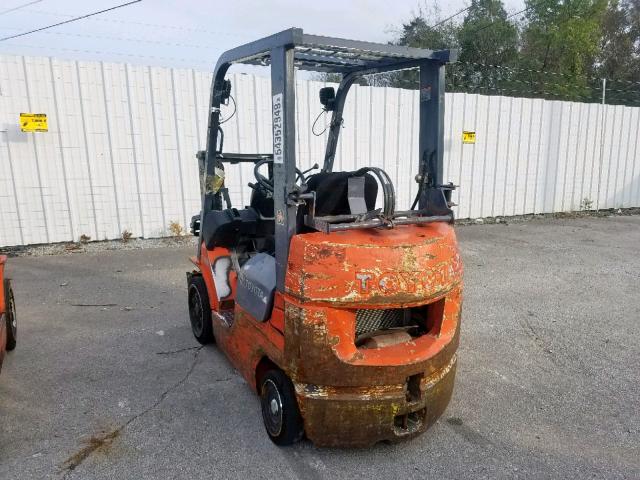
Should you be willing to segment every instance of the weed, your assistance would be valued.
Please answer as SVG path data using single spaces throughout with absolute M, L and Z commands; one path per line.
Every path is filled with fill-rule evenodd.
M 179 223 L 175 221 L 171 221 L 169 225 L 169 230 L 171 234 L 171 236 L 178 237 L 183 235 L 184 231 L 182 227 Z
M 580 205 L 580 210 L 586 211 L 592 209 L 593 201 L 587 197 L 585 197 L 582 201 Z

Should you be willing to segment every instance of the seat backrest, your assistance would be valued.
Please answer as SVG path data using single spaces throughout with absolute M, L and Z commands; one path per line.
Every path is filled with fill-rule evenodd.
M 349 178 L 356 176 L 357 172 L 321 172 L 310 176 L 307 180 L 308 191 L 316 191 L 315 216 L 346 215 L 351 213 L 348 198 L 348 186 Z M 365 186 L 364 190 L 366 207 L 368 211 L 374 210 L 378 191 L 378 185 L 374 177 L 370 173 L 365 173 L 359 176 L 363 176 L 365 180 Z
M 272 194 L 266 192 L 262 186 L 258 185 L 252 190 L 250 200 L 250 206 L 256 210 L 261 216 L 270 218 L 274 216 L 274 202 Z
M 240 209 L 231 208 L 223 210 L 214 210 L 206 212 L 201 226 L 202 232 L 202 237 L 208 251 L 218 246 L 229 248 L 236 247 L 241 239 L 251 235 L 255 235 L 259 218 L 254 209 L 250 208 Z

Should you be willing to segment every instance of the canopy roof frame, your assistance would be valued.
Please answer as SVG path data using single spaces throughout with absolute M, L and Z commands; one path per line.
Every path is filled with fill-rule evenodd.
M 302 70 L 339 73 L 344 74 L 359 70 L 373 69 L 404 61 L 435 60 L 445 63 L 455 62 L 457 55 L 456 50 L 433 50 L 369 42 L 306 34 L 300 28 L 292 28 L 229 50 L 223 53 L 216 64 L 215 73 L 233 64 L 270 65 L 271 50 L 280 47 L 294 48 L 294 66 Z

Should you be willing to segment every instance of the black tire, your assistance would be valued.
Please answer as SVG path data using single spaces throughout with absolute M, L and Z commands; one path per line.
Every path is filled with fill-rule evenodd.
M 280 370 L 273 369 L 267 372 L 261 380 L 260 385 L 261 408 L 264 425 L 268 435 L 276 445 L 285 446 L 298 442 L 303 436 L 304 432 L 303 421 L 299 409 L 293 385 L 289 378 Z
M 11 287 L 11 283 L 9 279 L 5 279 L 3 284 L 6 311 L 5 315 L 7 332 L 6 350 L 10 351 L 16 349 L 17 339 L 17 318 L 15 305 L 15 301 L 12 288 Z
M 214 342 L 211 310 L 206 285 L 203 278 L 199 275 L 195 275 L 190 278 L 188 289 L 188 293 L 189 313 L 192 331 L 198 342 L 204 345 Z

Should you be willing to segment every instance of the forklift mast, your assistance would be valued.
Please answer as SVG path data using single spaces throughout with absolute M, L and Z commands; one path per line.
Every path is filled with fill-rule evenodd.
M 445 64 L 456 60 L 457 52 L 453 50 L 438 51 L 310 35 L 297 28 L 293 28 L 238 47 L 222 54 L 216 65 L 212 82 L 202 198 L 201 223 L 207 211 L 223 209 L 223 192 L 212 187 L 216 167 L 225 160 L 234 163 L 249 161 L 255 162 L 259 155 L 222 154 L 223 133 L 220 127 L 220 108 L 229 96 L 230 85 L 225 76 L 231 64 L 243 64 L 271 66 L 273 142 L 273 191 L 275 230 L 276 283 L 278 291 L 283 292 L 291 238 L 298 232 L 298 207 L 314 200 L 296 184 L 295 111 L 295 69 L 342 74 L 342 79 L 328 110 L 333 110 L 322 171 L 332 172 L 341 127 L 344 104 L 350 88 L 360 76 L 419 68 L 419 158 L 418 173 L 419 192 L 411 211 L 392 213 L 388 223 L 425 223 L 439 221 L 453 221 L 453 214 L 448 206 L 453 185 L 443 185 L 443 141 Z M 349 226 L 331 226 L 336 219 L 315 220 L 311 217 L 306 225 L 328 232 L 351 228 L 363 228 L 382 225 L 382 220 L 355 221 Z

